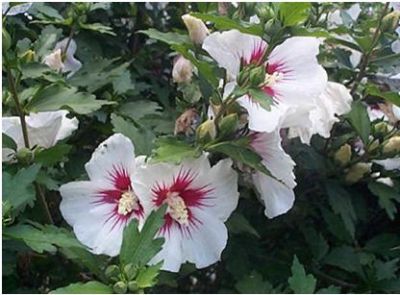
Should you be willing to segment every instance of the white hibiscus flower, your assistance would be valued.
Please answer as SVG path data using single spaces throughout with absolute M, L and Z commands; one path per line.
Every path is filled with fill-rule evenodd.
M 135 176 L 137 163 L 141 159 L 135 159 L 134 147 L 130 140 L 121 134 L 115 134 L 100 144 L 93 154 L 90 160 L 85 166 L 89 179 L 88 181 L 78 181 L 65 184 L 60 187 L 62 199 L 60 206 L 61 213 L 67 222 L 71 225 L 76 236 L 81 243 L 89 247 L 93 253 L 114 256 L 118 255 L 121 246 L 124 227 L 133 219 L 138 219 L 141 226 L 143 222 L 145 209 L 137 191 L 140 184 Z
M 71 119 L 67 117 L 68 111 L 60 110 L 61 111 L 49 112 L 45 112 L 33 113 L 25 117 L 25 119 L 27 126 L 27 130 L 30 147 L 39 146 L 45 148 L 49 148 L 55 145 L 59 141 L 71 135 L 73 131 L 78 128 L 78 121 L 75 117 Z M 18 150 L 25 147 L 24 140 L 19 117 L 2 117 L 2 132 L 12 138 L 15 142 Z M 8 161 L 12 159 L 15 153 L 12 149 L 4 148 L 2 149 L 3 161 Z
M 143 166 L 138 173 L 138 177 L 145 185 L 145 189 L 139 192 L 147 203 L 146 207 L 156 209 L 164 204 L 168 204 L 167 211 L 165 215 L 165 222 L 158 235 L 166 238 L 162 250 L 152 259 L 151 263 L 157 263 L 163 260 L 164 262 L 162 269 L 175 272 L 179 271 L 181 264 L 188 262 L 194 263 L 197 268 L 204 268 L 220 260 L 221 253 L 226 246 L 228 235 L 224 223 L 228 218 L 237 205 L 239 197 L 237 179 L 237 174 L 231 167 L 232 163 L 230 159 L 222 160 L 211 168 L 207 155 L 203 155 L 197 159 L 187 159 L 179 165 L 175 165 L 167 163 L 149 164 Z
M 293 121 L 294 117 L 289 120 L 283 120 L 289 111 L 293 113 L 293 109 L 299 108 L 301 113 L 315 104 L 315 98 L 325 89 L 327 81 L 327 75 L 324 69 L 318 64 L 317 57 L 319 50 L 320 40 L 312 37 L 292 37 L 275 47 L 269 55 L 264 65 L 266 70 L 265 82 L 260 85 L 260 89 L 273 98 L 276 103 L 271 107 L 271 111 L 266 110 L 250 97 L 246 95 L 236 100 L 249 112 L 249 129 L 259 132 L 273 132 L 280 124 L 282 128 L 299 123 Z M 251 64 L 260 64 L 268 44 L 259 37 L 242 33 L 236 30 L 221 32 L 216 32 L 207 37 L 203 44 L 203 48 L 217 61 L 219 65 L 227 70 L 227 74 L 231 81 L 236 79 L 242 67 Z M 224 96 L 234 89 L 236 82 L 231 82 L 226 85 Z
M 57 43 L 52 53 L 44 57 L 43 63 L 47 65 L 52 69 L 56 71 L 60 71 L 63 73 L 69 73 L 66 77 L 70 77 L 76 73 L 82 66 L 81 62 L 74 57 L 74 55 L 77 49 L 77 46 L 75 41 L 71 39 L 69 45 L 68 42 L 69 38 L 66 38 L 61 41 Z M 62 55 L 67 45 L 68 44 L 68 47 L 65 53 L 65 56 Z
M 264 212 L 267 217 L 272 218 L 285 213 L 292 208 L 295 198 L 293 189 L 296 185 L 295 176 L 293 172 L 295 164 L 289 155 L 284 152 L 281 145 L 281 138 L 278 131 L 271 133 L 254 133 L 250 136 L 252 137 L 251 145 L 256 152 L 262 157 L 262 162 L 275 178 L 269 176 L 263 173 L 257 171 L 252 175 L 252 179 L 255 186 L 260 195 L 260 197 L 265 206 L 265 210 Z
M 398 36 L 398 40 L 394 41 L 391 45 L 391 48 L 394 53 L 400 53 L 400 25 L 396 30 L 396 32 Z
M 323 93 L 317 98 L 316 103 L 309 113 L 309 117 L 311 124 L 307 127 L 301 127 L 303 128 L 295 127 L 289 129 L 289 137 L 295 137 L 299 136 L 303 143 L 309 144 L 311 139 L 312 135 L 317 134 L 325 138 L 330 138 L 330 132 L 335 122 L 340 121 L 335 115 L 342 115 L 350 111 L 351 109 L 352 98 L 347 88 L 341 84 L 333 82 L 328 82 L 327 87 Z
M 24 4 L 19 4 L 13 5 L 10 9 L 10 3 L 8 2 L 3 2 L 2 5 L 2 12 L 3 16 L 7 11 L 7 16 L 13 16 L 27 12 L 32 5 L 33 4 L 32 2 L 22 3 Z

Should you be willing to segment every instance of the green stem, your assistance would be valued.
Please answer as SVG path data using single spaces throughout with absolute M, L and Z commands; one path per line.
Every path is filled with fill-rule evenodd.
M 62 52 L 62 56 L 64 56 L 66 53 L 69 47 L 73 37 L 75 30 L 73 26 L 71 28 L 70 34 L 69 34 L 67 43 L 65 47 Z
M 360 63 L 360 69 L 358 74 L 356 78 L 355 79 L 354 83 L 350 92 L 351 95 L 354 95 L 362 79 L 365 75 L 366 69 L 369 63 L 369 60 L 378 40 L 380 35 L 382 23 L 383 19 L 386 14 L 386 13 L 388 9 L 389 3 L 388 1 L 385 5 L 383 10 L 378 21 L 378 24 L 373 36 L 372 42 L 370 47 L 368 51 L 362 55 L 362 57 Z
M 39 183 L 34 183 L 35 189 L 36 187 L 37 195 L 39 196 L 39 200 L 44 210 L 45 215 L 48 223 L 50 224 L 54 224 L 54 222 L 49 209 L 44 193 Z
M 18 93 L 17 93 L 15 81 L 11 71 L 8 67 L 6 67 L 7 75 L 8 80 L 10 89 L 17 111 L 18 115 L 20 119 L 22 131 L 24 142 L 25 147 L 29 149 L 30 147 L 28 135 L 27 127 L 25 119 L 25 115 L 19 101 Z

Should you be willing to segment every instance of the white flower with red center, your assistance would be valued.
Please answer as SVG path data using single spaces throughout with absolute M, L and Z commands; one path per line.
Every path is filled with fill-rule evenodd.
M 100 144 L 93 154 L 89 162 L 84 166 L 90 179 L 86 181 L 71 182 L 61 186 L 60 191 L 62 198 L 60 209 L 64 218 L 73 228 L 75 234 L 80 242 L 89 247 L 93 253 L 114 256 L 118 255 L 122 241 L 124 227 L 133 219 L 139 220 L 139 225 L 143 223 L 145 209 L 136 190 L 142 185 L 135 178 L 136 166 L 142 162 L 134 157 L 134 146 L 128 138 L 120 134 L 115 134 Z
M 262 158 L 262 163 L 271 173 L 273 177 L 267 175 L 261 172 L 257 171 L 253 173 L 252 178 L 254 184 L 259 194 L 261 199 L 265 206 L 265 210 L 264 212 L 267 217 L 272 218 L 285 213 L 292 208 L 295 198 L 293 189 L 296 185 L 295 176 L 293 172 L 295 164 L 289 155 L 285 153 L 281 145 L 281 138 L 278 131 L 271 133 L 251 133 L 251 146 Z
M 264 62 L 263 58 L 268 46 L 266 42 L 259 37 L 242 33 L 236 30 L 221 32 L 216 32 L 207 37 L 202 46 L 218 63 L 222 67 L 226 69 L 228 78 L 232 80 L 236 79 L 243 68 L 250 64 L 261 65 L 265 67 L 266 74 L 264 81 L 259 87 L 276 102 L 269 111 L 261 107 L 260 104 L 247 95 L 238 99 L 239 104 L 246 108 L 249 114 L 249 129 L 260 132 L 273 132 L 280 124 L 283 128 L 297 125 L 296 120 L 285 120 L 286 113 L 309 108 L 315 103 L 315 98 L 325 89 L 327 81 L 327 75 L 324 69 L 318 64 L 317 57 L 321 40 L 311 37 L 291 37 L 273 49 Z M 225 88 L 225 98 L 234 89 L 236 82 L 229 82 Z
M 61 111 L 32 113 L 28 116 L 25 116 L 25 121 L 27 126 L 27 130 L 30 147 L 39 146 L 45 148 L 49 148 L 55 145 L 59 141 L 71 135 L 78 127 L 78 120 L 75 118 L 67 118 L 68 111 L 60 110 Z M 17 150 L 25 147 L 20 118 L 15 116 L 10 117 L 2 117 L 2 132 L 4 133 L 13 139 L 17 146 Z M 12 160 L 12 159 L 16 152 L 8 148 L 3 148 L 2 151 L 3 156 L 1 160 L 6 161 Z
M 335 122 L 339 121 L 336 115 L 343 115 L 351 110 L 352 97 L 348 89 L 344 85 L 333 82 L 328 82 L 327 86 L 324 92 L 317 98 L 315 106 L 309 111 L 308 116 L 311 124 L 306 127 L 292 127 L 289 131 L 289 137 L 295 137 L 299 136 L 303 143 L 309 144 L 311 139 L 312 135 L 317 134 L 325 138 L 330 138 L 330 132 Z
M 179 165 L 164 163 L 143 165 L 138 173 L 139 178 L 146 188 L 138 192 L 147 203 L 145 207 L 155 209 L 167 203 L 164 226 L 159 230 L 159 235 L 165 237 L 165 242 L 161 251 L 152 259 L 151 264 L 164 260 L 163 269 L 176 272 L 180 269 L 181 264 L 187 262 L 194 263 L 197 268 L 204 268 L 218 261 L 227 242 L 227 230 L 224 224 L 237 205 L 239 195 L 237 181 L 237 173 L 231 168 L 232 162 L 229 158 L 222 160 L 211 168 L 207 155 L 203 155 L 197 159 L 187 159 Z

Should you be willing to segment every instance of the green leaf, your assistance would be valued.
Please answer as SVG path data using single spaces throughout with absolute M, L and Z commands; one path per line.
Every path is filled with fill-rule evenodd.
M 7 172 L 3 172 L 2 180 L 3 186 L 3 201 L 8 201 L 11 205 L 13 209 L 18 212 L 23 211 L 28 204 L 32 206 L 35 199 L 35 191 L 33 185 L 33 183 L 37 176 L 41 166 L 37 164 L 35 164 L 27 168 L 23 168 L 18 171 L 15 175 L 12 175 Z
M 227 226 L 230 232 L 235 233 L 248 233 L 258 238 L 260 238 L 260 236 L 256 230 L 242 214 L 234 211 L 226 223 Z
M 150 155 L 153 145 L 153 141 L 155 136 L 151 131 L 146 129 L 142 127 L 137 127 L 131 122 L 122 118 L 122 117 L 112 114 L 111 117 L 111 122 L 114 127 L 113 132 L 120 133 L 128 137 L 134 143 L 135 147 L 135 151 L 136 155 Z
M 45 149 L 36 154 L 35 157 L 36 162 L 41 164 L 45 166 L 51 166 L 63 160 L 65 157 L 70 151 L 72 147 L 71 145 L 63 144 L 58 144 L 54 146 L 47 149 Z
M 53 8 L 45 3 L 35 2 L 28 12 L 38 18 L 43 19 L 50 19 L 63 20 L 63 18 L 56 9 Z
M 331 285 L 332 286 L 330 286 L 326 288 L 321 289 L 316 292 L 316 294 L 341 294 L 342 292 L 341 293 L 341 289 L 340 287 Z
M 364 250 L 367 251 L 381 255 L 385 256 L 391 254 L 389 253 L 394 253 L 394 248 L 399 245 L 400 245 L 400 239 L 399 235 L 395 234 L 382 233 L 370 239 L 365 245 Z
M 2 133 L 2 146 L 3 148 L 7 148 L 11 149 L 15 151 L 17 150 L 17 145 L 13 139 L 11 137 L 4 133 Z
M 124 229 L 123 236 L 123 240 L 120 253 L 120 261 L 124 266 L 130 263 L 134 266 L 144 266 L 160 251 L 164 242 L 164 238 L 159 238 L 153 239 L 161 228 L 164 222 L 164 216 L 166 209 L 165 205 L 153 212 L 149 216 L 140 232 L 138 229 L 138 224 L 136 220 L 131 221 L 128 226 Z
M 113 289 L 109 286 L 104 284 L 97 281 L 89 281 L 91 282 L 81 283 L 74 283 L 67 286 L 56 289 L 50 292 L 52 294 L 111 294 L 113 293 Z
M 292 275 L 288 280 L 289 286 L 292 291 L 297 294 L 301 294 L 312 293 L 315 291 L 317 281 L 314 277 L 313 275 L 309 274 L 307 276 L 303 266 L 299 261 L 297 257 L 298 256 L 294 256 L 292 267 L 291 266 Z
M 45 73 L 52 70 L 46 65 L 41 63 L 36 62 L 32 62 L 32 63 L 23 64 L 21 67 L 22 77 L 22 79 L 26 79 L 28 78 L 33 79 L 41 77 Z
M 320 260 L 327 254 L 329 250 L 329 246 L 327 242 L 324 238 L 321 233 L 317 233 L 317 231 L 312 227 L 311 226 L 307 227 L 301 228 L 306 241 L 309 245 L 314 258 L 319 261 Z
M 93 31 L 114 36 L 116 36 L 111 27 L 103 25 L 104 24 L 98 23 L 93 23 L 89 24 L 85 23 L 79 23 L 79 27 L 82 29 L 90 30 Z
M 397 212 L 397 208 L 396 206 L 400 201 L 400 194 L 393 188 L 381 183 L 374 182 L 370 182 L 368 185 L 369 190 L 375 195 L 379 197 L 378 202 L 381 208 L 385 210 L 388 216 L 391 220 L 394 220 Z
M 81 92 L 77 92 L 77 88 L 64 86 L 57 84 L 53 84 L 37 92 L 36 94 L 26 107 L 29 112 L 55 111 L 64 108 L 68 108 L 79 114 L 87 114 L 100 109 L 104 105 L 114 104 L 116 102 L 111 102 L 103 100 L 96 100 L 95 96 L 91 94 Z
M 250 274 L 245 276 L 241 279 L 235 284 L 235 287 L 240 293 L 245 294 L 267 294 L 272 293 L 273 289 L 273 287 L 270 282 L 264 280 L 262 276 L 258 272 L 254 271 Z
M 370 124 L 370 122 L 366 107 L 359 101 L 354 101 L 352 104 L 352 108 L 350 113 L 347 114 L 347 118 L 357 133 L 361 138 L 364 143 L 364 144 L 368 144 L 369 137 L 371 129 Z
M 210 14 L 202 13 L 191 13 L 191 15 L 204 21 L 208 22 L 212 22 L 217 29 L 222 30 L 226 30 L 235 29 L 243 33 L 255 35 L 262 36 L 263 32 L 262 26 L 258 24 L 253 24 L 244 22 L 240 22 L 232 19 L 225 16 L 219 16 Z
M 293 26 L 302 23 L 306 21 L 309 15 L 309 11 L 311 7 L 310 3 L 302 2 L 290 2 L 292 3 L 286 2 L 288 3 L 284 2 L 279 4 L 279 17 L 282 22 L 284 26 Z
M 58 29 L 53 26 L 54 25 L 51 25 L 47 26 L 42 30 L 40 35 L 37 39 L 34 44 L 34 50 L 39 59 L 40 60 L 54 49 L 56 43 L 62 34 L 62 29 Z
M 113 87 L 116 93 L 117 94 L 121 94 L 125 93 L 130 90 L 132 90 L 135 88 L 133 83 L 132 81 L 131 74 L 129 71 L 125 71 L 127 72 L 122 73 L 120 77 L 112 82 L 113 83 Z
M 274 102 L 271 96 L 270 96 L 260 89 L 250 89 L 249 92 L 250 97 L 251 95 L 251 99 L 258 103 L 261 107 L 268 111 L 272 110 L 271 109 L 271 105 L 275 104 L 274 103 Z
M 163 262 L 158 263 L 158 264 L 146 267 L 140 270 L 136 278 L 136 280 L 137 286 L 141 289 L 148 288 L 153 286 L 157 283 L 156 279 L 158 276 L 160 272 L 160 270 L 161 266 L 162 268 Z
M 147 35 L 149 38 L 157 40 L 165 43 L 169 45 L 186 43 L 190 43 L 191 42 L 188 36 L 189 35 L 180 34 L 173 32 L 164 33 L 152 28 L 151 28 L 147 30 L 141 30 L 137 32 L 140 33 Z
M 271 174 L 267 169 L 262 163 L 262 158 L 256 152 L 249 148 L 247 143 L 243 140 L 235 140 L 237 141 L 222 142 L 209 146 L 206 148 L 208 151 L 221 153 L 227 155 L 233 159 L 243 163 L 254 169 L 270 176 Z
M 201 151 L 200 151 L 187 143 L 171 137 L 158 137 L 155 143 L 157 147 L 153 152 L 154 154 L 152 158 L 152 162 L 156 163 L 161 162 L 171 162 L 177 164 L 188 158 L 196 158 L 201 155 Z
M 159 114 L 161 109 L 161 106 L 156 102 L 148 100 L 138 100 L 138 101 L 123 103 L 119 108 L 119 112 L 124 115 L 129 117 L 135 121 L 138 121 L 144 117 L 148 115 L 152 115 Z
M 326 30 L 322 28 L 314 28 L 296 27 L 292 27 L 291 30 L 293 36 L 306 36 L 315 37 L 328 38 L 330 37 L 330 33 Z
M 356 216 L 352 202 L 351 196 L 339 183 L 332 181 L 328 181 L 325 185 L 326 190 L 329 198 L 330 205 L 335 213 L 340 215 L 348 231 L 354 239 L 355 233 L 355 226 Z
M 345 270 L 349 272 L 362 273 L 359 257 L 352 247 L 346 246 L 338 246 L 340 247 L 333 248 L 331 252 L 328 254 L 324 260 L 324 263 L 335 266 L 341 269 Z
M 378 87 L 370 84 L 370 85 L 367 86 L 366 90 L 366 94 L 373 96 L 379 97 L 392 103 L 400 107 L 400 94 L 395 92 L 384 92 L 380 91 Z
M 28 246 L 38 253 L 42 253 L 45 251 L 52 253 L 56 252 L 56 248 L 55 246 L 67 248 L 72 247 L 83 247 L 69 231 L 63 228 L 58 228 L 52 225 L 41 226 L 38 224 L 34 224 L 38 226 L 38 227 L 26 224 L 21 224 L 6 228 L 2 231 L 4 236 L 10 238 L 23 241 Z
M 397 258 L 386 262 L 384 262 L 380 260 L 376 260 L 375 262 L 376 276 L 377 280 L 393 279 L 397 277 L 396 273 L 399 268 L 399 264 L 400 258 Z

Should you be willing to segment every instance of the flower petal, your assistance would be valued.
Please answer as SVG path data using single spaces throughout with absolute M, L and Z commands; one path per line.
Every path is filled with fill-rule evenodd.
M 293 190 L 274 179 L 260 172 L 255 172 L 252 177 L 255 185 L 265 206 L 265 215 L 269 218 L 273 218 L 277 216 L 285 213 L 292 208 L 294 203 L 295 197 Z
M 208 52 L 212 58 L 216 60 L 219 65 L 227 70 L 228 75 L 235 79 L 240 69 L 241 60 L 249 61 L 253 52 L 259 48 L 267 48 L 267 43 L 257 36 L 242 33 L 236 30 L 229 30 L 231 31 L 220 32 L 216 32 L 208 36 L 204 41 L 202 48 Z
M 127 175 L 132 176 L 135 170 L 135 163 L 134 146 L 128 137 L 118 133 L 113 135 L 99 145 L 94 152 L 89 162 L 85 166 L 87 172 L 91 180 L 99 180 L 108 182 L 109 184 L 112 183 L 111 174 L 116 169 L 123 169 Z

